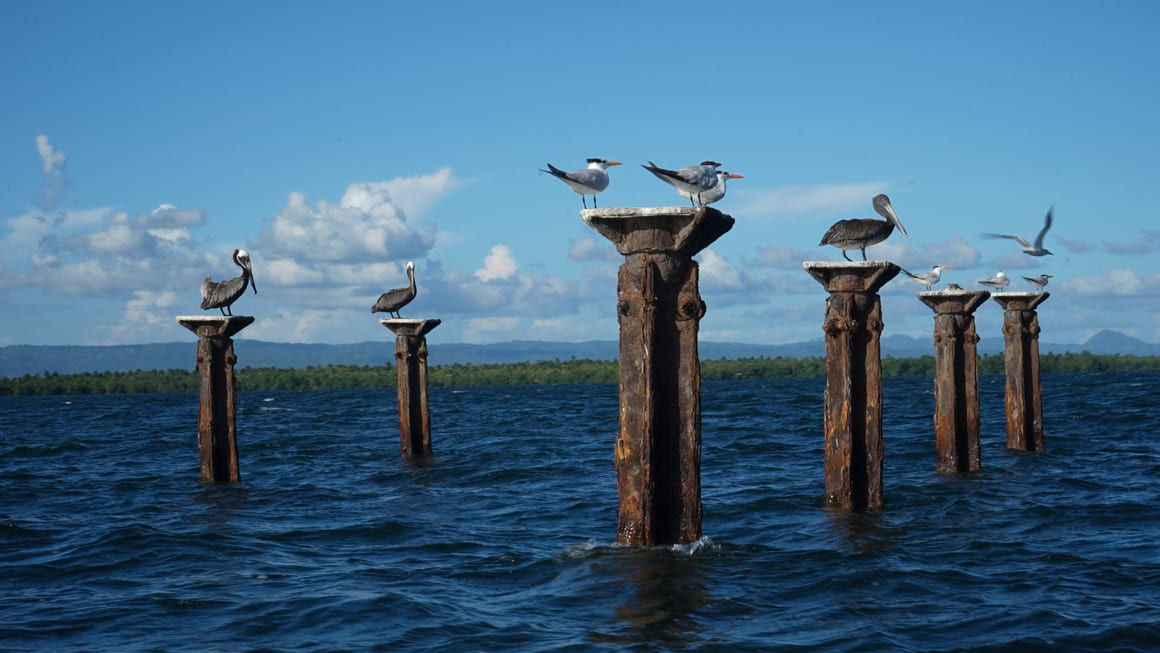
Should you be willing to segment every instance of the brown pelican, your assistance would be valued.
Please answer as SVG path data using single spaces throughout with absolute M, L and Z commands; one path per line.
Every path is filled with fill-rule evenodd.
M 1053 217 L 1053 207 L 1051 207 L 1047 213 L 1044 226 L 1038 234 L 1033 245 L 1028 243 L 1025 239 L 1016 235 L 992 234 L 984 234 L 984 236 L 991 238 L 1001 238 L 1014 240 L 1022 246 L 1022 251 L 1031 256 L 1040 256 L 1054 254 L 1043 247 L 1043 242 L 1045 235 L 1052 225 Z
M 1008 286 L 1010 280 L 1004 272 L 1000 271 L 990 279 L 978 280 L 978 283 L 992 288 L 997 291 L 1001 291 Z
M 904 269 L 902 271 L 909 276 L 925 287 L 926 290 L 930 290 L 933 286 L 939 282 L 943 270 L 952 268 L 954 266 L 934 265 L 931 271 L 926 273 L 916 274 Z
M 709 205 L 723 198 L 726 192 L 727 182 L 728 179 L 740 179 L 744 178 L 743 176 L 720 170 L 716 173 L 717 182 L 715 186 L 699 195 L 703 205 Z M 685 190 L 677 189 L 677 193 L 693 202 L 694 199 L 693 194 Z
M 257 294 L 249 253 L 242 249 L 235 249 L 233 253 L 233 262 L 243 269 L 241 276 L 217 282 L 208 277 L 202 282 L 201 289 L 202 302 L 200 307 L 204 310 L 219 308 L 223 315 L 232 315 L 231 305 L 243 294 L 248 284 L 252 287 L 254 293 Z
M 1032 277 L 1022 276 L 1025 280 L 1037 289 L 1037 292 L 1042 292 L 1047 284 L 1049 279 L 1053 277 L 1053 275 L 1047 274 L 1042 274 L 1037 277 Z
M 706 205 L 701 194 L 714 188 L 718 184 L 717 168 L 723 164 L 713 161 L 703 161 L 700 165 L 684 167 L 678 170 L 671 170 L 658 167 L 650 160 L 648 165 L 642 166 L 663 181 L 672 185 L 679 191 L 685 191 L 694 205 Z M 695 201 L 692 196 L 696 196 Z
M 587 167 L 575 172 L 566 172 L 548 163 L 548 170 L 540 170 L 554 176 L 567 184 L 574 192 L 581 194 L 583 206 L 587 209 L 585 196 L 589 194 L 593 195 L 594 209 L 596 205 L 596 194 L 606 189 L 609 184 L 609 176 L 606 169 L 611 166 L 621 165 L 621 162 L 608 160 L 600 158 L 589 158 Z
M 382 294 L 372 308 L 370 312 L 386 312 L 395 318 L 400 318 L 399 310 L 412 301 L 417 293 L 414 271 L 414 262 L 408 262 L 405 269 L 409 282 L 409 286 L 390 290 Z
M 864 260 L 866 259 L 865 247 L 885 241 L 892 233 L 896 226 L 904 237 L 908 237 L 907 232 L 896 215 L 886 194 L 880 194 L 873 198 L 873 204 L 875 211 L 884 217 L 885 221 L 869 218 L 842 219 L 831 226 L 820 241 L 819 246 L 830 245 L 840 248 L 845 259 L 851 261 L 845 251 L 853 249 L 860 249 Z

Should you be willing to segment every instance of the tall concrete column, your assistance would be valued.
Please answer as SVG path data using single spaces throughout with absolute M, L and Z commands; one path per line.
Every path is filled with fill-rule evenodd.
M 936 362 L 935 384 L 935 405 L 936 467 L 939 472 L 966 472 L 981 470 L 980 439 L 980 409 L 978 383 L 977 335 L 975 325 L 974 312 L 991 294 L 986 290 L 941 290 L 917 293 L 918 298 L 935 311 L 934 341 Z
M 619 267 L 617 313 L 620 330 L 619 368 L 620 424 L 615 450 L 619 498 L 618 543 L 629 547 L 692 542 L 701 536 L 700 454 L 701 450 L 700 366 L 698 352 L 698 328 L 706 309 L 698 290 L 698 264 L 691 258 L 731 229 L 735 219 L 709 207 L 669 208 L 593 209 L 580 212 L 586 224 L 613 242 L 626 261 Z
M 879 290 L 901 271 L 898 265 L 883 261 L 827 262 L 804 262 L 803 267 L 829 292 L 824 325 L 827 361 L 827 383 L 824 398 L 825 467 L 826 503 L 836 507 L 861 510 L 881 507 L 884 503 L 882 472 L 883 454 L 881 360 L 880 338 L 883 327 Z
M 440 319 L 381 319 L 380 323 L 396 334 L 395 356 L 397 375 L 397 392 L 399 412 L 401 454 L 406 456 L 431 454 L 431 446 L 428 389 L 427 347 L 425 335 L 442 323 Z
M 1045 451 L 1038 337 L 1040 332 L 1036 308 L 1051 295 L 1046 292 L 1005 292 L 992 295 L 993 299 L 1004 308 L 1005 371 L 1006 375 L 1005 405 L 1007 429 L 1007 448 L 1030 451 Z
M 254 321 L 253 316 L 177 316 L 177 321 L 198 336 L 197 367 L 200 378 L 200 397 L 198 439 L 200 462 L 200 475 L 202 482 L 238 482 L 240 478 L 236 432 L 236 380 L 234 368 L 237 360 L 234 351 L 232 337 Z

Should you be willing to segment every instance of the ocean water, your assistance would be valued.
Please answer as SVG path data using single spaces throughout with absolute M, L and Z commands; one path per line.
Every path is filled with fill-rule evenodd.
M 823 506 L 822 380 L 714 382 L 703 385 L 703 540 L 686 546 L 633 549 L 616 547 L 617 496 L 612 457 L 618 411 L 616 385 L 431 389 L 434 455 L 421 461 L 400 458 L 393 391 L 240 392 L 238 422 L 242 483 L 211 486 L 198 481 L 197 395 L 0 397 L 0 650 L 109 651 L 1146 651 L 1160 648 L 1160 374 L 1046 375 L 1043 380 L 1046 454 L 1006 451 L 1002 377 L 982 377 L 983 472 L 943 476 L 935 472 L 931 378 L 885 378 L 885 510 L 868 513 L 836 512 Z

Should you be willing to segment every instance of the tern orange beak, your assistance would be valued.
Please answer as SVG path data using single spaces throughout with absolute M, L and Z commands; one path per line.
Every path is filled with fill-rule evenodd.
M 744 178 L 744 176 L 736 174 L 731 173 L 727 173 L 727 177 L 731 179 L 739 179 Z
M 606 165 L 611 166 L 622 165 L 622 162 L 616 161 L 608 161 Z

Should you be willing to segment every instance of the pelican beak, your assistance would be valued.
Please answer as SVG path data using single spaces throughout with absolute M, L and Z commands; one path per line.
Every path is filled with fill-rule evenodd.
M 886 202 L 882 206 L 887 218 L 895 225 L 904 237 L 908 237 L 908 233 L 895 213 L 890 203 Z
M 254 293 L 257 294 L 257 291 L 255 279 L 252 269 L 252 267 L 248 260 L 247 261 L 245 267 L 248 274 L 249 278 L 250 285 Z

